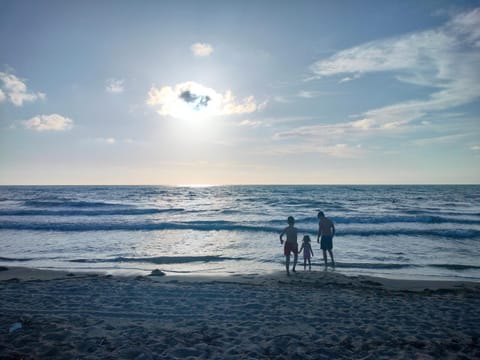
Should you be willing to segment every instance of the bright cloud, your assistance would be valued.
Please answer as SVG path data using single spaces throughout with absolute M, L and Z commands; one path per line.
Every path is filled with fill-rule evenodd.
M 122 79 L 113 79 L 113 78 L 107 80 L 105 89 L 107 92 L 114 93 L 122 93 L 124 90 L 124 80 Z
M 208 56 L 212 54 L 214 50 L 212 46 L 213 45 L 211 45 L 207 43 L 194 43 L 196 44 L 192 44 L 190 48 L 193 54 L 198 57 L 204 57 Z
M 46 131 L 65 131 L 71 129 L 73 125 L 73 120 L 69 118 L 62 116 L 58 114 L 52 114 L 50 115 L 38 115 L 30 119 L 23 122 L 24 127 L 28 129 L 41 132 Z
M 224 94 L 218 93 L 212 89 L 194 82 L 184 82 L 173 87 L 167 86 L 160 88 L 153 86 L 148 93 L 147 104 L 157 107 L 160 115 L 178 118 L 184 118 L 190 116 L 215 116 L 249 113 L 256 111 L 258 107 L 253 96 L 246 97 L 243 101 L 238 102 L 232 92 L 228 89 Z
M 480 145 L 474 145 L 473 147 L 472 145 L 470 149 L 474 151 L 480 151 Z
M 262 122 L 260 121 L 258 121 L 246 119 L 237 124 L 240 126 L 249 127 L 255 128 L 258 127 L 262 125 Z
M 480 97 L 480 17 L 480 8 L 470 12 L 456 16 L 445 25 L 437 29 L 415 33 L 387 40 L 375 41 L 341 51 L 327 59 L 318 61 L 312 65 L 311 69 L 317 78 L 338 75 L 344 76 L 340 82 L 350 81 L 364 74 L 376 72 L 395 72 L 398 80 L 421 86 L 428 86 L 436 88 L 427 99 L 407 101 L 367 111 L 361 120 L 349 124 L 359 129 L 374 128 L 392 129 L 403 126 L 428 114 L 468 103 Z
M 0 80 L 2 83 L 0 86 L 0 102 L 7 100 L 16 106 L 22 106 L 24 102 L 32 102 L 38 100 L 38 99 L 43 100 L 46 98 L 46 94 L 39 92 L 36 93 L 28 91 L 25 82 L 14 75 L 9 73 L 4 72 L 0 72 Z

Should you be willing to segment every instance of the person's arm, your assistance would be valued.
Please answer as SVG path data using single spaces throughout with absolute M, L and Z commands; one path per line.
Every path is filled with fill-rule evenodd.
M 304 249 L 304 244 L 302 244 L 298 252 L 300 254 L 301 254 L 303 249 Z
M 317 243 L 321 242 L 320 241 L 320 235 L 321 233 L 320 228 L 320 224 L 319 226 L 317 238 Z
M 335 227 L 333 221 L 332 224 L 332 237 L 335 236 Z
M 283 236 L 285 235 L 286 229 L 284 229 L 280 235 L 280 243 L 283 244 Z
M 312 258 L 314 255 L 313 249 L 310 244 L 309 245 L 310 251 Z

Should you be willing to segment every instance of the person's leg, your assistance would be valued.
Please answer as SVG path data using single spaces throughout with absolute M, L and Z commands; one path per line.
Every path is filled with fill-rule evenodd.
M 293 267 L 292 271 L 295 272 L 296 272 L 296 266 L 298 259 L 298 254 L 296 253 L 294 253 L 294 260 Z
M 311 261 L 312 260 L 308 259 L 309 269 L 310 272 L 311 270 Z
M 306 270 L 306 266 L 307 260 L 308 259 L 304 258 L 304 272 Z
M 335 263 L 332 250 L 330 248 L 328 251 L 330 255 L 332 262 L 332 266 L 335 267 Z
M 287 275 L 289 275 L 289 271 L 290 259 L 290 255 L 286 255 L 285 260 L 286 258 L 286 269 Z
M 325 249 L 321 249 L 323 250 L 323 257 L 325 266 L 325 270 L 327 267 L 327 254 Z

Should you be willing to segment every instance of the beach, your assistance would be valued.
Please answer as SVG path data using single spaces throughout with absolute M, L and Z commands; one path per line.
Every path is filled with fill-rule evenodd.
M 222 277 L 193 276 L 114 276 L 95 273 L 76 273 L 4 266 L 0 272 L 0 354 L 3 359 L 158 359 L 243 359 L 247 358 L 304 359 L 391 359 L 451 359 L 456 358 L 471 359 L 480 357 L 480 282 L 396 280 L 363 276 L 348 276 L 332 271 L 300 271 L 288 277 L 281 271 L 259 275 L 242 275 Z

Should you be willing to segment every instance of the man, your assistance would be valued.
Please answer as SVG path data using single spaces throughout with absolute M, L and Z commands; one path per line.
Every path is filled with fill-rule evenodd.
M 319 211 L 317 216 L 319 220 L 319 227 L 317 239 L 317 243 L 320 242 L 320 246 L 323 252 L 323 256 L 325 265 L 325 271 L 327 268 L 327 250 L 330 255 L 332 262 L 332 267 L 335 267 L 334 257 L 332 252 L 333 244 L 333 238 L 335 234 L 335 227 L 333 223 L 330 219 L 326 218 L 323 212 Z

